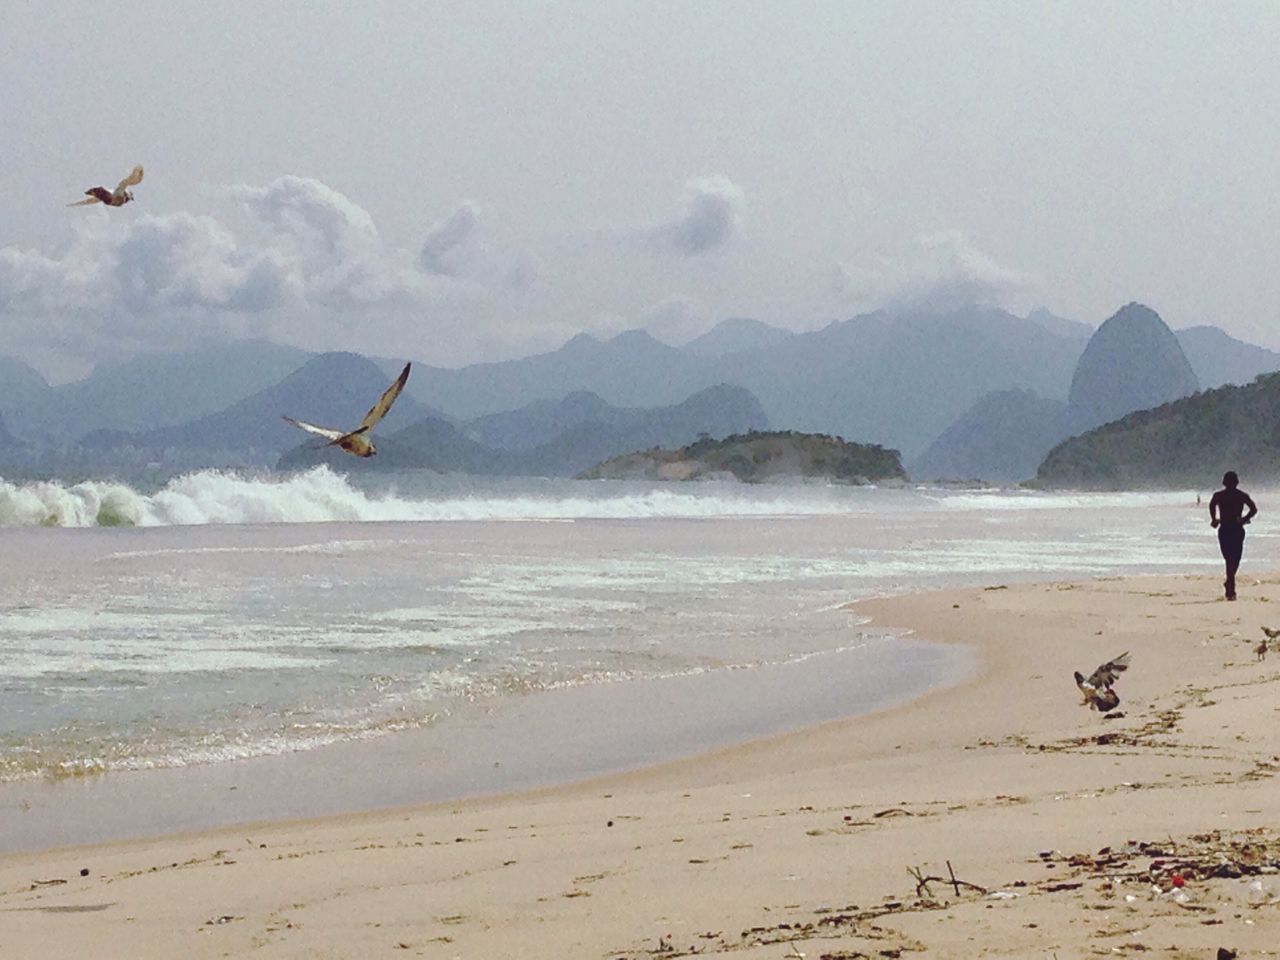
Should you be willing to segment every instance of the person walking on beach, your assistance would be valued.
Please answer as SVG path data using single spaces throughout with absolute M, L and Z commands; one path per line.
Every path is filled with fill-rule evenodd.
M 1258 512 L 1257 507 L 1247 493 L 1238 489 L 1238 475 L 1233 471 L 1228 471 L 1222 478 L 1223 489 L 1214 493 L 1209 504 L 1211 527 L 1217 528 L 1220 549 L 1225 562 L 1226 576 L 1224 583 L 1226 601 L 1236 600 L 1235 576 L 1240 563 L 1245 536 L 1244 528 Z

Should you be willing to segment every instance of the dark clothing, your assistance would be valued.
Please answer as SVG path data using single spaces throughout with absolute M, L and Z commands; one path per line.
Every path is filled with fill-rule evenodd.
M 1221 553 L 1224 559 L 1226 576 L 1224 587 L 1226 599 L 1231 600 L 1236 598 L 1235 577 L 1240 564 L 1245 537 L 1245 526 L 1257 512 L 1257 507 L 1248 495 L 1232 485 L 1214 493 L 1210 501 L 1209 510 L 1212 522 L 1218 529 L 1218 537 Z
M 1234 577 L 1240 563 L 1246 532 L 1243 526 L 1222 524 L 1218 529 L 1218 538 L 1221 552 L 1227 566 L 1228 593 L 1234 594 Z

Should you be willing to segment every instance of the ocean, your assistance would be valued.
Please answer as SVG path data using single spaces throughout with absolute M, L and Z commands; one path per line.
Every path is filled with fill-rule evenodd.
M 447 477 L 424 472 L 356 480 L 320 468 L 287 477 L 201 470 L 149 489 L 118 482 L 0 484 L 0 813 L 0 849 L 17 849 L 280 816 L 302 816 L 518 788 L 624 768 L 887 706 L 967 675 L 973 665 L 966 651 L 892 634 L 862 620 L 850 600 L 940 586 L 1219 569 L 1215 542 L 1195 493 L 1071 494 L 908 487 L 636 483 Z M 1245 571 L 1275 563 L 1277 543 L 1259 524 L 1250 532 Z

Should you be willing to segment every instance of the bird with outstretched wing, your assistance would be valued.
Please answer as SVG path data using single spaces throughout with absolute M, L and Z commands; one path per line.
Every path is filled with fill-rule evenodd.
M 136 165 L 127 177 L 121 180 L 113 192 L 101 186 L 95 186 L 85 191 L 86 199 L 67 205 L 72 206 L 90 205 L 97 203 L 102 203 L 108 206 L 119 207 L 135 199 L 128 188 L 136 185 L 143 181 L 144 171 L 143 165 Z
M 327 441 L 326 446 L 336 446 L 356 456 L 368 458 L 376 454 L 376 446 L 367 434 L 388 412 L 402 391 L 410 373 L 411 363 L 406 363 L 398 378 L 392 383 L 368 412 L 355 430 L 347 432 L 320 426 L 285 416 L 284 420 L 294 426 L 323 438 Z
M 1120 703 L 1118 694 L 1114 691 L 1113 686 L 1119 674 L 1128 669 L 1129 663 L 1128 651 L 1099 666 L 1087 679 L 1078 670 L 1074 674 L 1075 681 L 1082 694 L 1084 703 L 1104 713 L 1114 710 Z

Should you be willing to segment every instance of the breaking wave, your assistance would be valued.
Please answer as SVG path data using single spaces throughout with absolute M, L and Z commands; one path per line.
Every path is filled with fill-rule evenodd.
M 415 495 L 366 491 L 323 465 L 302 473 L 251 477 L 231 471 L 203 470 L 175 477 L 159 490 L 146 494 L 121 481 L 93 480 L 71 483 L 44 481 L 16 484 L 0 479 L 0 526 L 49 526 L 82 527 L 325 522 L 329 521 L 556 520 L 603 518 L 811 515 L 850 511 L 849 491 L 825 487 L 771 488 L 700 485 L 677 490 L 568 481 L 469 490 L 424 490 Z
M 74 483 L 39 481 L 16 484 L 0 478 L 0 526 L 40 526 L 86 527 L 335 522 L 624 519 L 641 518 L 787 517 L 930 510 L 1012 511 L 1093 509 L 1123 505 L 1158 506 L 1189 502 L 1190 493 L 1055 494 L 1003 490 L 958 492 L 932 488 L 876 488 L 814 483 L 751 485 L 728 482 L 669 484 L 532 479 L 454 478 L 431 474 L 403 474 L 381 479 L 382 489 L 373 490 L 323 465 L 301 473 L 252 475 L 226 470 L 201 470 L 173 478 L 159 490 L 144 492 L 122 481 L 91 480 Z

